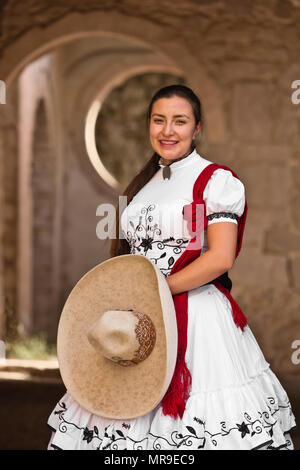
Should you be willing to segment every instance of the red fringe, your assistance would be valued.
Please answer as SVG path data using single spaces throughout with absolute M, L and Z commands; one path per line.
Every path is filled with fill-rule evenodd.
M 233 317 L 235 323 L 237 327 L 240 327 L 242 331 L 243 331 L 245 327 L 248 323 L 247 324 L 247 319 L 243 313 L 241 309 L 237 303 L 233 298 L 230 293 L 219 281 L 215 280 L 213 282 L 216 287 L 227 297 L 231 304 Z
M 164 415 L 168 415 L 176 419 L 178 416 L 182 419 L 185 409 L 186 402 L 189 396 L 192 380 L 191 374 L 190 373 L 185 362 L 184 356 L 180 356 L 182 357 L 177 357 L 177 360 L 174 374 L 170 385 L 162 401 L 162 410 Z
M 173 296 L 173 298 L 176 314 L 178 334 L 178 346 L 177 359 L 174 373 L 168 389 L 162 400 L 162 409 L 164 415 L 169 415 L 176 419 L 178 415 L 182 418 L 185 408 L 186 402 L 189 396 L 192 380 L 191 374 L 185 362 L 185 355 L 187 344 L 187 326 L 188 318 L 187 314 L 188 302 L 188 292 L 183 292 Z

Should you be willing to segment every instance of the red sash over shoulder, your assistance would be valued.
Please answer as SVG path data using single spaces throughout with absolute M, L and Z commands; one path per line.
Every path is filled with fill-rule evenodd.
M 185 362 L 185 356 L 187 344 L 188 300 L 188 290 L 173 296 L 176 313 L 178 332 L 178 352 L 176 365 L 172 380 L 168 389 L 162 400 L 162 404 L 163 414 L 182 418 L 190 391 L 192 379 L 189 371 Z M 199 232 L 204 231 L 207 226 L 207 221 L 205 205 L 203 198 L 203 193 L 207 183 L 214 171 L 220 168 L 231 171 L 234 177 L 238 178 L 234 171 L 226 166 L 213 163 L 207 166 L 200 174 L 195 183 L 193 189 L 193 202 L 183 208 L 183 218 L 188 221 L 187 227 L 192 233 L 197 235 L 191 239 L 188 246 L 181 256 L 176 261 L 169 275 L 179 271 L 200 256 L 202 248 L 199 242 L 201 238 Z M 243 330 L 247 323 L 246 318 L 238 305 L 233 298 L 228 290 L 221 283 L 217 278 L 211 282 L 227 297 L 231 304 L 234 322 L 239 327 Z M 238 219 L 238 233 L 236 251 L 235 257 L 237 257 L 241 249 L 243 236 L 247 213 L 247 203 L 245 200 L 245 206 L 243 214 Z

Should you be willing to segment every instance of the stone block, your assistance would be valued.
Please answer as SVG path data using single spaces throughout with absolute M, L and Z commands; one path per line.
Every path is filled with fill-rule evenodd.
M 256 79 L 258 75 L 259 65 L 255 62 L 251 61 L 235 60 L 231 60 L 229 59 L 224 62 L 222 70 L 222 81 L 228 83 L 232 84 L 233 81 L 243 80 L 245 79 L 249 80 L 249 78 Z
M 261 252 L 257 247 L 247 246 L 246 248 L 242 249 L 238 257 L 235 262 L 233 267 L 230 271 L 230 278 L 240 286 L 247 285 L 248 287 L 255 288 L 255 286 L 267 286 L 274 285 L 289 286 L 289 281 L 286 263 L 286 258 L 283 256 L 267 255 Z
M 269 141 L 271 137 L 272 119 L 271 95 L 267 85 L 260 83 L 238 83 L 233 86 L 232 107 L 232 133 L 239 139 L 247 141 Z
M 237 295 L 233 294 L 235 299 L 248 319 L 248 323 L 266 359 L 271 364 L 271 369 L 275 372 L 280 371 L 281 373 L 300 377 L 300 365 L 293 364 L 292 359 L 293 351 L 292 344 L 295 339 L 300 339 L 300 320 L 299 316 L 300 306 L 300 295 L 296 293 L 294 289 L 279 283 L 272 286 L 263 284 L 257 285 L 255 289 L 250 289 L 247 287 L 236 289 L 240 293 Z
M 262 208 L 265 211 L 274 210 L 274 220 L 281 220 L 285 217 L 285 213 L 289 204 L 290 170 L 289 165 L 271 165 L 266 162 L 262 162 L 259 164 L 245 164 L 241 169 L 239 176 L 245 184 L 247 201 L 251 205 Z
M 292 158 L 293 152 L 293 147 L 287 144 L 278 145 L 270 144 L 246 144 L 236 149 L 236 158 L 240 158 L 244 162 L 256 164 L 260 164 L 261 163 L 273 165 L 274 163 L 282 165 L 287 165 Z
M 255 207 L 250 204 L 248 208 L 247 218 L 244 233 L 243 244 L 243 248 L 246 249 L 246 246 L 251 245 L 255 247 L 263 252 L 265 250 L 265 246 L 266 232 L 271 231 L 270 227 L 275 223 L 277 216 L 276 211 L 268 210 L 267 211 L 260 207 Z M 283 217 L 281 221 L 282 226 L 286 226 L 288 222 L 288 213 L 283 211 Z
M 296 148 L 294 148 L 292 154 L 292 161 L 295 163 L 299 163 L 300 161 L 300 149 Z M 300 121 L 299 123 L 299 135 L 300 133 Z
M 272 253 L 286 254 L 290 251 L 300 251 L 300 233 L 294 233 L 286 229 L 283 224 L 280 226 L 274 227 L 266 232 L 265 237 L 265 247 L 266 253 Z
M 294 227 L 298 230 L 300 230 L 300 212 L 299 208 L 300 204 L 300 165 L 296 164 L 298 165 L 293 165 L 291 173 L 291 190 L 290 205 L 290 209 L 292 217 L 292 222 Z
M 292 167 L 292 173 L 291 171 L 292 181 L 293 185 L 295 189 L 300 190 L 300 165 L 298 164 L 294 164 Z
M 235 152 L 234 147 L 231 143 L 225 144 L 224 143 L 220 144 L 216 144 L 210 143 L 206 152 L 200 155 L 209 160 L 213 162 L 228 166 L 234 170 L 233 166 L 235 162 L 235 158 L 234 154 Z
M 277 107 L 277 111 L 272 118 L 274 130 L 273 139 L 274 143 L 291 145 L 292 144 L 297 146 L 299 142 L 299 121 L 297 118 L 296 111 L 300 106 L 292 104 L 290 96 L 286 96 L 286 98 L 281 105 L 282 106 Z M 287 82 L 287 87 L 291 86 Z
M 288 265 L 292 283 L 293 287 L 294 287 L 300 291 L 300 254 L 293 254 L 289 257 L 288 261 Z M 300 314 L 299 312 L 299 316 L 300 318 Z M 299 329 L 299 333 L 300 335 L 300 331 Z

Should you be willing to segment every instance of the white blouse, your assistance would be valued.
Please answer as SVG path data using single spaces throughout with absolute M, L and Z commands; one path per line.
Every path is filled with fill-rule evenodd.
M 245 206 L 245 189 L 243 184 L 240 180 L 233 176 L 229 170 L 221 169 L 217 169 L 213 173 L 208 181 L 202 196 L 206 205 L 206 213 L 208 220 L 208 225 L 212 223 L 225 221 L 228 222 L 238 223 L 235 218 L 231 218 L 231 214 L 235 214 L 240 217 L 243 213 Z M 211 217 L 208 217 L 210 215 L 215 214 Z M 225 213 L 222 217 L 222 213 Z
M 191 237 L 187 228 L 187 222 L 183 218 L 182 212 L 183 206 L 190 204 L 193 200 L 193 189 L 195 181 L 203 169 L 212 162 L 199 155 L 196 149 L 183 159 L 171 164 L 171 174 L 170 179 L 163 179 L 163 169 L 164 165 L 160 164 L 160 168 L 147 184 L 137 193 L 121 215 L 120 223 L 123 236 L 127 239 L 132 253 L 145 255 L 160 268 L 163 273 L 167 276 L 176 260 L 186 248 Z M 206 185 L 203 195 L 206 206 L 206 213 L 208 220 L 208 225 L 219 222 L 231 222 L 237 224 L 237 216 L 242 216 L 245 205 L 245 189 L 243 184 L 239 179 L 235 178 L 229 170 L 217 169 L 211 176 Z M 202 235 L 202 255 L 208 248 L 206 229 Z

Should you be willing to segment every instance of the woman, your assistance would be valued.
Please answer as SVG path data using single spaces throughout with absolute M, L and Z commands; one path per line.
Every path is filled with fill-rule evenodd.
M 152 98 L 148 111 L 149 135 L 154 154 L 142 170 L 125 190 L 128 205 L 120 217 L 122 232 L 126 237 L 112 241 L 111 256 L 132 253 L 145 255 L 164 273 L 173 296 L 188 291 L 188 317 L 185 361 L 191 380 L 188 397 L 181 417 L 167 412 L 161 403 L 147 415 L 131 420 L 110 420 L 90 414 L 79 406 L 67 392 L 50 415 L 48 422 L 53 431 L 48 448 L 75 449 L 200 449 L 209 450 L 294 449 L 289 430 L 296 424 L 287 395 L 262 353 L 248 325 L 241 329 L 235 325 L 231 305 L 226 296 L 213 282 L 218 277 L 227 291 L 231 290 L 231 282 L 227 274 L 233 265 L 237 246 L 238 220 L 245 211 L 245 192 L 243 183 L 228 170 L 219 167 L 211 175 L 203 193 L 208 224 L 204 232 L 203 247 L 200 256 L 180 271 L 170 274 L 175 262 L 185 250 L 191 238 L 182 220 L 182 208 L 193 201 L 193 189 L 196 179 L 211 162 L 198 154 L 193 141 L 202 129 L 201 104 L 191 89 L 180 84 L 161 88 Z M 117 210 L 117 232 L 119 215 Z

